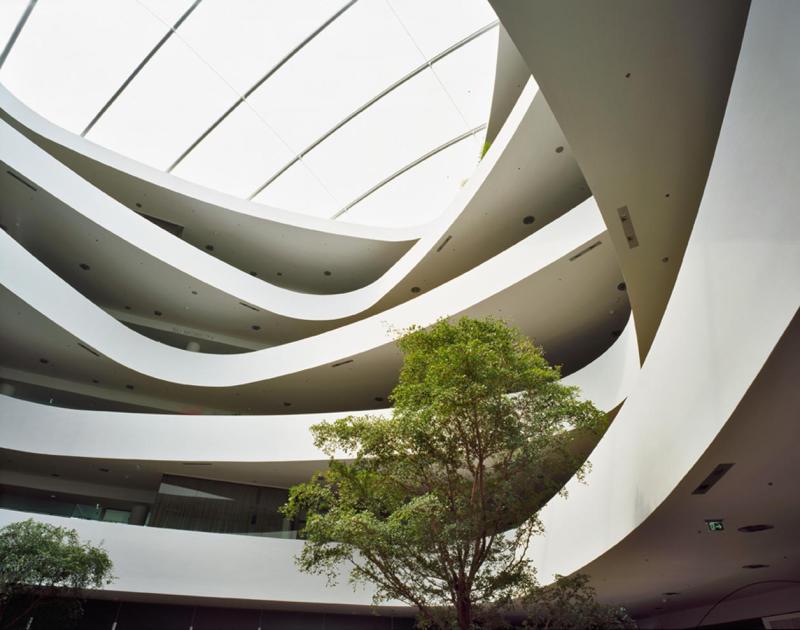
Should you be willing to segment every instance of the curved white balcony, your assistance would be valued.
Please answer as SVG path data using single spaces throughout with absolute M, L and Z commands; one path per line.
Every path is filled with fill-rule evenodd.
M 10 356 L 23 357 L 21 367 L 38 365 L 37 351 L 48 349 L 53 364 L 67 365 L 77 381 L 86 370 L 102 370 L 105 378 L 123 382 L 137 375 L 170 383 L 170 392 L 178 392 L 181 385 L 204 389 L 184 392 L 189 398 L 213 408 L 226 408 L 218 403 L 231 393 L 212 389 L 241 387 L 241 410 L 246 411 L 246 400 L 259 401 L 254 408 L 279 407 L 285 395 L 309 398 L 327 396 L 327 409 L 353 409 L 389 392 L 398 361 L 391 328 L 403 328 L 412 324 L 427 325 L 443 315 L 497 315 L 514 322 L 545 346 L 553 359 L 566 364 L 571 372 L 610 346 L 612 329 L 623 329 L 627 309 L 612 251 L 603 248 L 602 226 L 594 204 L 589 201 L 492 259 L 432 291 L 386 311 L 332 331 L 273 348 L 237 355 L 196 354 L 154 342 L 124 326 L 60 279 L 5 234 L 0 234 L 8 325 L 5 330 Z M 528 308 L 525 295 L 551 296 L 535 309 Z M 133 382 L 159 393 L 165 385 L 141 379 Z M 307 392 L 309 382 L 315 384 L 311 397 Z M 98 357 L 77 345 L 89 346 Z M 347 369 L 335 366 L 343 360 Z

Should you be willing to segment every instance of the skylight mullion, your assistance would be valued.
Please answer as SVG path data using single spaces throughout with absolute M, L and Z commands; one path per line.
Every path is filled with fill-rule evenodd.
M 383 90 L 361 106 L 352 112 L 301 151 L 298 155 L 276 172 L 264 183 L 257 188 L 247 199 L 251 200 L 259 194 L 290 168 L 325 140 L 357 116 L 426 69 L 431 68 L 433 64 L 448 56 L 487 32 L 498 26 L 499 22 L 495 21 L 481 28 L 447 48 L 414 69 Z
M 195 0 L 190 6 L 136 67 L 104 105 L 92 119 L 80 135 L 85 137 L 99 120 L 146 65 L 175 32 L 178 27 L 184 22 L 195 9 L 200 4 L 201 0 Z
M 8 41 L 0 54 L 0 67 L 1 69 L 9 54 L 17 40 L 29 17 L 33 9 L 36 4 L 37 0 L 30 0 L 19 19 Z
M 299 52 L 325 29 L 355 4 L 359 0 L 350 0 L 282 58 L 219 117 L 168 167 L 167 172 L 171 172 L 212 132 L 222 123 L 225 118 L 238 108 L 241 104 L 245 103 L 247 98 Z
M 484 123 L 457 136 L 426 153 L 393 173 L 369 189 L 329 218 L 336 219 L 340 217 L 356 205 L 393 180 L 437 154 L 455 144 L 473 136 L 477 133 L 485 129 L 487 125 Z

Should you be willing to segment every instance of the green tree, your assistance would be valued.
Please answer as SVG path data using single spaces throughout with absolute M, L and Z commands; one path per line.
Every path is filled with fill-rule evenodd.
M 464 318 L 453 324 L 443 319 L 428 329 L 412 328 L 397 341 L 405 361 L 391 399 L 394 404 L 392 417 L 355 416 L 313 426 L 315 444 L 331 457 L 328 469 L 292 489 L 283 513 L 291 518 L 305 517 L 305 546 L 296 561 L 301 569 L 335 579 L 343 563 L 351 565 L 350 581 L 377 585 L 376 602 L 396 598 L 418 607 L 421 625 L 468 629 L 535 587 L 535 575 L 525 552 L 542 526 L 535 513 L 547 499 L 559 492 L 572 474 L 584 472 L 582 463 L 606 423 L 605 416 L 590 403 L 578 400 L 576 389 L 561 384 L 559 368 L 548 365 L 540 349 L 518 331 L 495 319 L 477 320 Z M 333 459 L 342 450 L 349 459 Z
M 28 519 L 8 525 L 0 530 L 0 628 L 25 627 L 30 617 L 55 616 L 63 622 L 59 627 L 66 627 L 66 619 L 80 614 L 81 608 L 77 598 L 83 589 L 98 588 L 111 582 L 112 561 L 103 549 L 80 541 L 76 531 Z

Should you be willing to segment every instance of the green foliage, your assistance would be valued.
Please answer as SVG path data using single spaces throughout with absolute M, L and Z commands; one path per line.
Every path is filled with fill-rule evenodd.
M 522 611 L 526 619 L 522 627 L 537 630 L 557 629 L 562 630 L 624 630 L 633 629 L 637 627 L 624 608 L 600 604 L 596 602 L 595 593 L 586 575 L 578 574 L 569 577 L 557 576 L 557 581 L 546 587 L 537 587 L 514 604 Z
M 15 627 L 37 611 L 37 616 L 46 609 L 51 616 L 56 608 L 60 617 L 76 613 L 76 601 L 63 598 L 67 595 L 78 595 L 82 589 L 98 588 L 111 582 L 112 563 L 104 549 L 80 541 L 75 530 L 43 523 L 29 519 L 8 525 L 0 530 L 0 622 L 4 628 Z
M 549 365 L 538 348 L 519 332 L 494 319 L 478 320 L 464 318 L 453 324 L 443 320 L 428 329 L 412 328 L 397 341 L 405 360 L 393 396 L 393 417 L 349 417 L 313 426 L 315 444 L 331 457 L 328 469 L 292 489 L 283 511 L 288 518 L 306 517 L 306 544 L 297 560 L 301 569 L 336 579 L 344 562 L 351 566 L 350 581 L 377 584 L 376 602 L 396 598 L 418 606 L 423 624 L 465 628 L 534 588 L 535 578 L 525 552 L 541 526 L 535 512 L 578 470 L 586 452 L 575 453 L 576 437 L 603 430 L 606 417 L 590 403 L 578 400 L 576 389 L 561 385 L 559 369 Z M 332 459 L 337 450 L 348 452 L 348 461 Z

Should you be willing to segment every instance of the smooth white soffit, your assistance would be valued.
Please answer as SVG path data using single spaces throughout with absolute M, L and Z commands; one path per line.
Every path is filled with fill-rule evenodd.
M 479 158 L 490 107 L 497 52 L 496 16 L 485 0 L 359 0 L 333 3 L 323 0 L 301 3 L 255 0 L 84 0 L 78 4 L 51 0 L 37 0 L 14 41 L 12 37 L 29 2 L 10 0 L 0 8 L 0 47 L 13 40 L 0 71 L 0 80 L 23 102 L 58 125 L 124 155 L 210 188 L 289 210 L 356 223 L 394 227 L 424 224 L 437 218 L 473 171 Z

